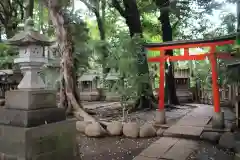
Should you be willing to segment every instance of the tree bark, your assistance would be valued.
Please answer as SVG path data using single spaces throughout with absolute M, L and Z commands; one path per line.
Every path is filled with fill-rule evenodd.
M 27 4 L 28 2 L 26 9 L 26 17 L 24 18 L 33 17 L 34 4 L 34 0 L 28 0 Z
M 106 16 L 104 14 L 100 15 L 99 11 L 95 11 L 94 13 L 96 17 L 97 21 L 98 27 L 100 38 L 100 40 L 104 42 L 106 41 L 106 37 L 104 23 L 104 18 L 106 18 L 102 16 Z M 108 74 L 110 70 L 111 69 L 105 66 L 107 66 L 106 62 L 107 64 L 106 60 L 108 56 L 107 49 L 106 45 L 104 45 L 102 46 L 103 62 L 103 73 L 106 77 L 106 74 Z M 103 9 L 104 9 L 106 8 L 102 8 L 102 12 L 104 13 Z
M 156 3 L 156 4 L 160 9 L 160 15 L 159 20 L 161 23 L 162 32 L 162 36 L 163 42 L 171 41 L 173 40 L 172 29 L 170 21 L 170 17 L 169 12 L 168 10 L 161 10 L 161 8 L 168 6 L 170 2 L 167 0 L 161 1 L 163 0 L 157 0 Z M 174 65 L 171 61 L 169 67 L 166 63 L 166 68 L 168 71 L 165 75 L 166 87 L 165 85 L 166 91 L 165 89 L 166 93 L 168 103 L 176 105 L 180 104 L 178 98 L 176 94 L 176 88 L 174 76 Z M 171 50 L 169 50 L 164 54 L 168 55 L 173 56 L 173 51 Z
M 105 14 L 106 4 L 106 0 L 100 0 L 94 3 L 98 3 L 97 5 L 102 7 L 98 7 L 94 6 L 90 3 L 85 0 L 81 0 L 81 2 L 85 4 L 88 8 L 90 10 L 93 12 L 96 18 L 97 22 L 98 28 L 100 39 L 101 41 L 105 42 L 106 40 L 105 23 Z M 107 64 L 106 60 L 108 56 L 107 47 L 106 45 L 103 45 L 101 49 L 103 56 L 102 62 L 103 70 L 103 71 L 104 80 L 106 76 L 109 72 L 110 70 L 111 69 L 107 67 L 106 68 Z M 100 12 L 100 8 L 101 10 L 101 15 Z
M 71 25 L 63 9 L 64 7 L 60 5 L 59 5 L 57 0 L 46 0 L 46 4 L 48 8 L 50 17 L 54 26 L 59 45 L 60 45 L 61 61 L 61 70 L 63 74 L 61 83 L 63 83 L 60 90 L 66 94 L 68 103 L 67 109 L 65 105 L 65 107 L 67 111 L 74 109 L 76 117 L 81 119 L 83 117 L 85 121 L 96 121 L 95 118 L 94 118 L 84 111 L 79 100 L 78 95 L 76 91 L 76 82 L 74 68 L 74 61 L 73 56 L 74 48 L 72 36 L 71 31 Z
M 15 34 L 17 29 L 17 25 L 19 24 L 15 23 L 17 24 L 10 24 L 6 23 L 8 24 L 4 25 L 5 31 L 7 38 L 8 39 L 12 38 Z
M 149 69 L 145 51 L 145 50 L 142 45 L 141 48 L 141 53 L 138 53 L 137 57 L 138 59 L 137 68 L 138 66 L 138 75 L 144 75 L 148 74 L 149 80 L 146 84 L 146 82 L 142 83 L 139 83 L 139 87 L 138 93 L 139 97 L 136 102 L 135 109 L 150 108 L 156 107 L 153 102 L 157 102 L 156 101 L 153 95 L 152 85 L 151 84 L 149 74 Z M 123 2 L 125 10 L 124 10 L 116 0 L 113 0 L 113 5 L 124 18 L 129 29 L 130 36 L 133 37 L 136 35 L 141 35 L 142 37 L 142 27 L 140 19 L 140 14 L 137 5 L 136 0 L 123 0 Z

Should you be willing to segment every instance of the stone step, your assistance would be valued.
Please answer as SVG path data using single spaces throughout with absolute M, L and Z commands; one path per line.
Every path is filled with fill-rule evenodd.
M 192 139 L 196 139 L 200 138 L 200 136 L 202 132 L 204 127 L 200 127 L 186 126 L 172 126 L 163 133 L 164 136 L 169 137 L 183 138 Z

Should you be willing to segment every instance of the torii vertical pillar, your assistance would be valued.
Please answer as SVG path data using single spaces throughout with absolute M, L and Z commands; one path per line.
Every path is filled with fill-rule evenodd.
M 212 71 L 212 86 L 213 98 L 214 110 L 212 122 L 212 127 L 215 128 L 224 128 L 224 112 L 221 112 L 220 103 L 219 89 L 218 82 L 217 65 L 215 53 L 216 49 L 216 46 L 211 46 L 210 49 L 210 54 L 211 54 L 209 58 L 210 58 L 211 67 Z
M 160 51 L 161 57 L 162 57 L 160 61 L 160 70 L 159 87 L 159 107 L 156 113 L 155 123 L 158 124 L 165 124 L 166 122 L 165 112 L 164 105 L 164 90 L 165 74 L 165 64 L 164 55 L 165 55 L 164 51 Z

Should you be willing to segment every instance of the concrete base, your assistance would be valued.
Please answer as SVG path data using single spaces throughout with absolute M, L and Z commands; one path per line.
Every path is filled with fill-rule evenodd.
M 214 112 L 213 114 L 212 123 L 212 128 L 219 129 L 223 129 L 225 127 L 224 124 L 224 112 L 217 112 L 219 113 Z
M 7 160 L 11 157 L 11 160 L 60 160 L 72 160 L 76 155 L 76 122 L 72 120 L 63 121 L 39 126 L 38 127 L 28 128 L 15 127 L 3 125 L 0 126 L 0 156 Z
M 162 111 L 157 110 L 156 113 L 155 121 L 156 125 L 163 124 L 165 124 L 166 123 L 165 110 L 160 110 Z
M 25 110 L 30 110 L 46 108 L 53 108 L 57 106 L 56 103 L 56 91 L 52 90 L 48 90 L 42 89 L 44 90 L 17 90 L 7 91 L 6 94 L 6 105 L 5 103 L 6 108 L 16 109 Z

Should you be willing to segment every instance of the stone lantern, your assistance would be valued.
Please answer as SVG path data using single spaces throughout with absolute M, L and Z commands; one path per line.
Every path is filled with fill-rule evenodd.
M 47 63 L 47 59 L 45 57 L 45 47 L 50 46 L 52 43 L 47 37 L 34 30 L 34 23 L 32 19 L 27 19 L 25 24 L 24 31 L 17 34 L 7 41 L 11 45 L 18 46 L 19 48 L 19 57 L 14 60 L 14 63 L 19 64 L 20 66 L 21 71 L 23 72 L 24 76 L 21 82 L 19 83 L 18 88 L 21 89 L 41 89 L 45 88 L 45 85 L 43 81 L 39 75 L 40 68 L 46 63 Z
M 5 107 L 0 108 L 0 159 L 29 160 L 31 159 L 40 160 L 46 159 L 51 160 L 69 160 L 74 159 L 76 148 L 76 122 L 73 120 L 66 120 L 65 111 L 63 108 L 58 108 L 56 102 L 56 91 L 44 88 L 46 87 L 38 74 L 39 70 L 46 61 L 44 55 L 44 47 L 48 46 L 52 43 L 43 35 L 33 30 L 33 20 L 27 19 L 25 25 L 25 30 L 22 32 L 16 35 L 8 41 L 9 44 L 18 46 L 20 54 L 18 58 L 16 58 L 14 62 L 20 64 L 21 69 L 24 74 L 24 77 L 20 83 L 17 90 L 11 90 L 6 92 Z

